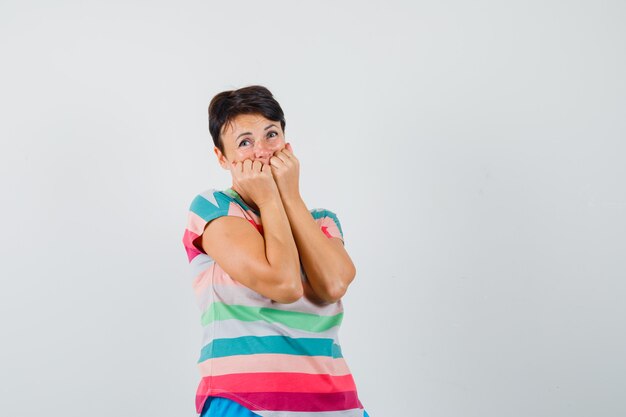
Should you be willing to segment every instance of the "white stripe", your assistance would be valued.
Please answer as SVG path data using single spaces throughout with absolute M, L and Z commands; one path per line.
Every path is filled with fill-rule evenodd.
M 194 279 L 202 272 L 209 268 L 214 261 L 209 255 L 202 253 L 192 259 L 189 265 L 191 270 L 192 278 Z
M 257 307 L 264 307 L 287 311 L 295 311 L 305 313 L 328 316 L 335 315 L 343 311 L 343 307 L 341 299 L 334 303 L 320 306 L 312 302 L 304 296 L 298 300 L 290 304 L 278 303 L 268 298 L 245 286 L 225 285 L 218 285 L 214 284 L 213 288 L 216 300 L 231 305 L 243 305 Z
M 258 337 L 269 336 L 284 336 L 294 338 L 322 338 L 333 339 L 335 344 L 339 344 L 338 329 L 339 325 L 322 332 L 311 332 L 303 330 L 290 328 L 280 323 L 270 323 L 263 321 L 243 322 L 236 319 L 229 319 L 221 321 L 209 323 L 203 330 L 202 346 L 205 346 L 215 339 L 230 338 L 236 338 L 246 336 L 254 336 Z
M 200 195 L 212 204 L 217 207 L 219 207 L 219 206 L 215 198 L 214 193 L 217 190 L 215 189 L 210 189 L 200 193 Z
M 275 309 L 285 311 L 292 311 L 327 316 L 332 316 L 340 313 L 344 311 L 343 304 L 341 299 L 334 303 L 319 306 L 303 296 L 298 300 L 289 304 L 278 303 L 249 288 L 237 282 L 231 285 L 215 284 L 212 278 L 219 274 L 223 274 L 224 278 L 217 278 L 215 281 L 221 281 L 225 278 L 229 280 L 229 276 L 206 254 L 193 268 L 197 271 L 195 277 L 215 264 L 210 283 L 197 295 L 197 303 L 200 311 L 204 312 L 208 305 L 210 300 L 214 300 L 220 302 L 230 305 L 243 305 L 253 307 L 262 307 Z M 202 256 L 198 255 L 193 259 L 192 263 Z

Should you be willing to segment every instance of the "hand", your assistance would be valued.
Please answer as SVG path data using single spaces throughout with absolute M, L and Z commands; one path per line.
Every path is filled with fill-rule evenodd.
M 233 185 L 245 195 L 247 196 L 259 207 L 276 198 L 280 198 L 278 187 L 272 175 L 271 167 L 259 161 L 253 161 L 247 158 L 245 161 L 231 162 L 231 172 L 233 179 Z
M 287 143 L 283 149 L 276 152 L 270 159 L 271 171 L 280 193 L 281 199 L 295 199 L 300 197 L 299 188 L 299 161 L 294 154 L 290 143 Z

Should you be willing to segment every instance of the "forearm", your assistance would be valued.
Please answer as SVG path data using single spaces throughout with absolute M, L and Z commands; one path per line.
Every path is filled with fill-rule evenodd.
M 302 294 L 302 287 L 299 256 L 298 251 L 284 206 L 279 197 L 259 206 L 263 227 L 263 232 L 265 243 L 265 251 L 268 262 L 277 273 L 286 290 L 292 291 Z
M 333 302 L 342 297 L 355 274 L 354 266 L 350 258 L 342 247 L 338 247 L 336 242 L 332 241 L 322 232 L 301 198 L 297 197 L 292 199 L 283 198 L 284 205 L 302 264 L 311 287 L 320 298 L 328 302 Z

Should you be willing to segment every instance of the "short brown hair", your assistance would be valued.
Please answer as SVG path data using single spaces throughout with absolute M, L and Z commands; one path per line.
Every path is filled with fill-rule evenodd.
M 272 121 L 280 122 L 283 131 L 284 133 L 286 123 L 283 111 L 279 104 L 268 89 L 259 85 L 253 85 L 234 90 L 224 91 L 214 96 L 211 101 L 208 108 L 209 130 L 215 146 L 223 153 L 224 152 L 223 143 L 221 139 L 222 128 L 240 114 L 259 114 Z

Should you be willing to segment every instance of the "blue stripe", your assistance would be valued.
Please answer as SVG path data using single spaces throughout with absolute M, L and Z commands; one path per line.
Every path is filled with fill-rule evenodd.
M 200 417 L 257 417 L 259 414 L 254 413 L 240 404 L 228 398 L 216 397 L 208 397 L 205 403 Z
M 251 336 L 243 336 L 245 337 L 216 339 L 202 348 L 199 363 L 208 359 L 222 357 L 238 355 L 264 354 L 269 353 L 309 356 L 326 356 L 334 358 L 342 358 L 341 347 L 333 342 L 333 339 L 325 338 L 292 338 L 285 336 L 265 336 L 261 337 Z
M 190 210 L 206 221 L 208 221 L 221 216 L 227 215 L 231 200 L 223 194 L 218 192 L 213 192 L 214 197 L 218 205 L 218 207 L 201 195 L 197 195 L 191 203 Z

